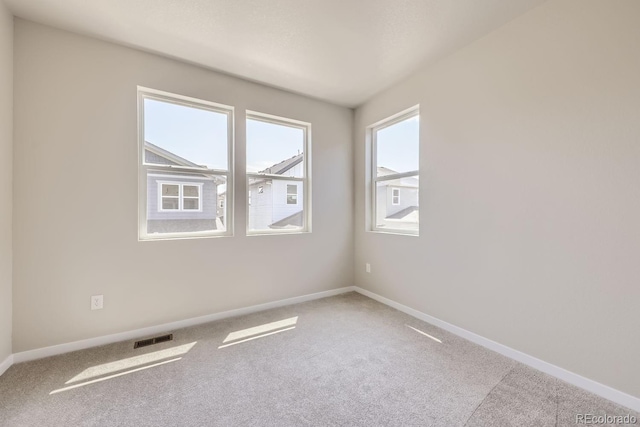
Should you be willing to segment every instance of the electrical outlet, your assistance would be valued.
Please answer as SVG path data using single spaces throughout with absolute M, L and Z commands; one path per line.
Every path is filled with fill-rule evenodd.
M 371 273 L 371 267 L 370 263 L 366 263 L 365 266 L 366 273 Z
M 96 310 L 103 309 L 103 295 L 94 295 L 96 296 L 91 296 L 91 310 Z

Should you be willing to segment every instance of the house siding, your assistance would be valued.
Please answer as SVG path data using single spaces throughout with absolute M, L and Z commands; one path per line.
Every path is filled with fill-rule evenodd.
M 303 187 L 303 183 L 299 181 L 277 180 L 273 182 L 273 211 L 271 224 L 303 210 L 304 202 Z M 297 185 L 297 204 L 287 204 L 287 185 Z
M 148 220 L 212 220 L 216 218 L 217 184 L 212 180 L 208 180 L 204 178 L 195 179 L 190 176 L 183 176 L 169 177 L 165 176 L 149 175 L 147 178 L 147 216 Z M 158 181 L 169 182 L 191 182 L 195 184 L 202 183 L 202 212 L 159 212 L 158 207 Z
M 302 161 L 285 172 L 280 175 L 282 176 L 295 177 L 299 177 L 299 178 L 304 176 L 304 161 Z
M 386 194 L 384 194 L 386 206 L 386 215 L 387 217 L 399 212 L 409 207 L 418 206 L 418 188 L 412 187 L 386 186 Z M 395 205 L 392 203 L 393 199 L 393 189 L 400 189 L 400 197 L 399 204 Z
M 272 185 L 270 180 L 265 182 L 261 182 L 250 186 L 251 196 L 251 204 L 249 207 L 249 229 L 266 229 L 272 222 L 273 212 Z M 258 189 L 261 185 L 263 188 L 263 192 L 259 194 Z
M 178 165 L 177 163 L 156 154 L 148 150 L 145 150 L 145 163 L 150 164 L 173 165 Z

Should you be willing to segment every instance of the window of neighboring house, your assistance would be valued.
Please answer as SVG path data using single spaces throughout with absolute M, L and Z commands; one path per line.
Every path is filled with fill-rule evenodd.
M 369 127 L 371 163 L 370 218 L 370 230 L 375 231 L 417 235 L 419 231 L 419 107 L 417 106 L 375 124 Z M 400 196 L 402 188 L 402 199 Z
M 399 205 L 400 203 L 400 189 L 397 188 L 393 188 L 392 191 L 392 205 Z
M 311 124 L 255 112 L 247 112 L 246 150 L 247 154 L 247 198 L 248 202 L 247 231 L 248 235 L 300 232 L 311 232 L 309 177 L 310 173 L 310 138 Z M 252 190 L 259 195 L 251 201 Z
M 288 184 L 287 185 L 287 204 L 297 204 L 297 185 L 293 184 L 294 185 Z
M 143 240 L 227 235 L 231 234 L 230 221 L 232 217 L 229 204 L 225 203 L 229 194 L 233 194 L 233 172 L 232 168 L 233 138 L 232 130 L 233 108 L 211 102 L 144 88 L 138 86 L 139 139 L 139 238 Z M 221 210 L 215 208 L 217 199 Z
M 173 211 L 201 211 L 201 202 L 202 184 L 198 183 L 181 183 L 157 181 L 158 185 L 159 197 L 158 212 Z

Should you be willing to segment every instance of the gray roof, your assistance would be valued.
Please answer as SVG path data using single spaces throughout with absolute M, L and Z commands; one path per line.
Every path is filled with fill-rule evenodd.
M 390 215 L 385 218 L 389 219 L 403 219 L 419 209 L 418 206 L 410 206 L 394 214 Z
M 180 166 L 192 168 L 197 168 L 205 170 L 208 170 L 207 166 L 199 165 L 147 141 L 145 141 L 145 162 L 148 162 L 152 164 L 162 164 Z M 222 176 L 215 176 L 212 178 L 207 174 L 202 174 L 203 177 L 207 177 L 208 180 L 212 180 L 217 184 L 224 184 L 226 181 L 226 177 Z M 154 155 L 156 158 L 152 159 Z
M 180 166 L 200 168 L 206 169 L 206 166 L 196 164 L 188 160 L 173 153 L 158 146 L 147 141 L 145 141 L 145 150 L 155 154 L 167 160 L 176 165 Z
M 259 173 L 267 174 L 280 175 L 284 173 L 297 165 L 303 161 L 303 153 L 294 156 L 279 163 L 258 172 Z
M 303 223 L 303 210 L 295 213 L 268 226 L 273 229 L 279 229 L 297 227 L 302 227 Z
M 408 187 L 415 188 L 419 186 L 419 179 L 415 176 L 410 176 L 401 178 L 384 181 L 381 181 L 380 184 L 383 185 L 402 187 Z M 398 172 L 382 166 L 377 167 L 378 176 L 386 176 L 398 173 Z

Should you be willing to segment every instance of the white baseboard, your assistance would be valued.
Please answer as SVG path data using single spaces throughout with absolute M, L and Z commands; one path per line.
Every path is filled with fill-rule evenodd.
M 5 372 L 13 365 L 14 361 L 14 357 L 13 355 L 9 355 L 4 361 L 0 363 L 0 377 Z
M 286 299 L 227 311 L 130 331 L 37 349 L 18 353 L 8 356 L 0 365 L 0 376 L 14 363 L 19 363 L 112 343 L 134 339 L 223 319 L 252 313 L 355 291 L 359 293 L 412 316 L 529 366 L 621 405 L 640 412 L 640 399 L 536 358 L 424 313 L 401 304 L 372 292 L 356 286 L 350 286 Z
M 140 329 L 93 338 L 47 347 L 16 353 L 12 357 L 12 363 L 20 363 L 79 350 L 127 340 L 136 339 L 170 331 L 223 319 L 257 312 L 280 307 L 322 298 L 333 296 L 344 293 L 354 291 L 354 287 L 345 287 L 266 303 L 193 318 Z M 0 368 L 0 375 L 4 372 Z M 0 367 L 4 365 L 5 361 Z
M 354 290 L 359 293 L 421 320 L 431 324 L 491 350 L 529 366 L 580 388 L 595 394 L 618 404 L 634 410 L 640 412 L 640 398 L 635 397 L 577 374 L 491 340 L 474 333 L 431 316 L 354 285 Z

